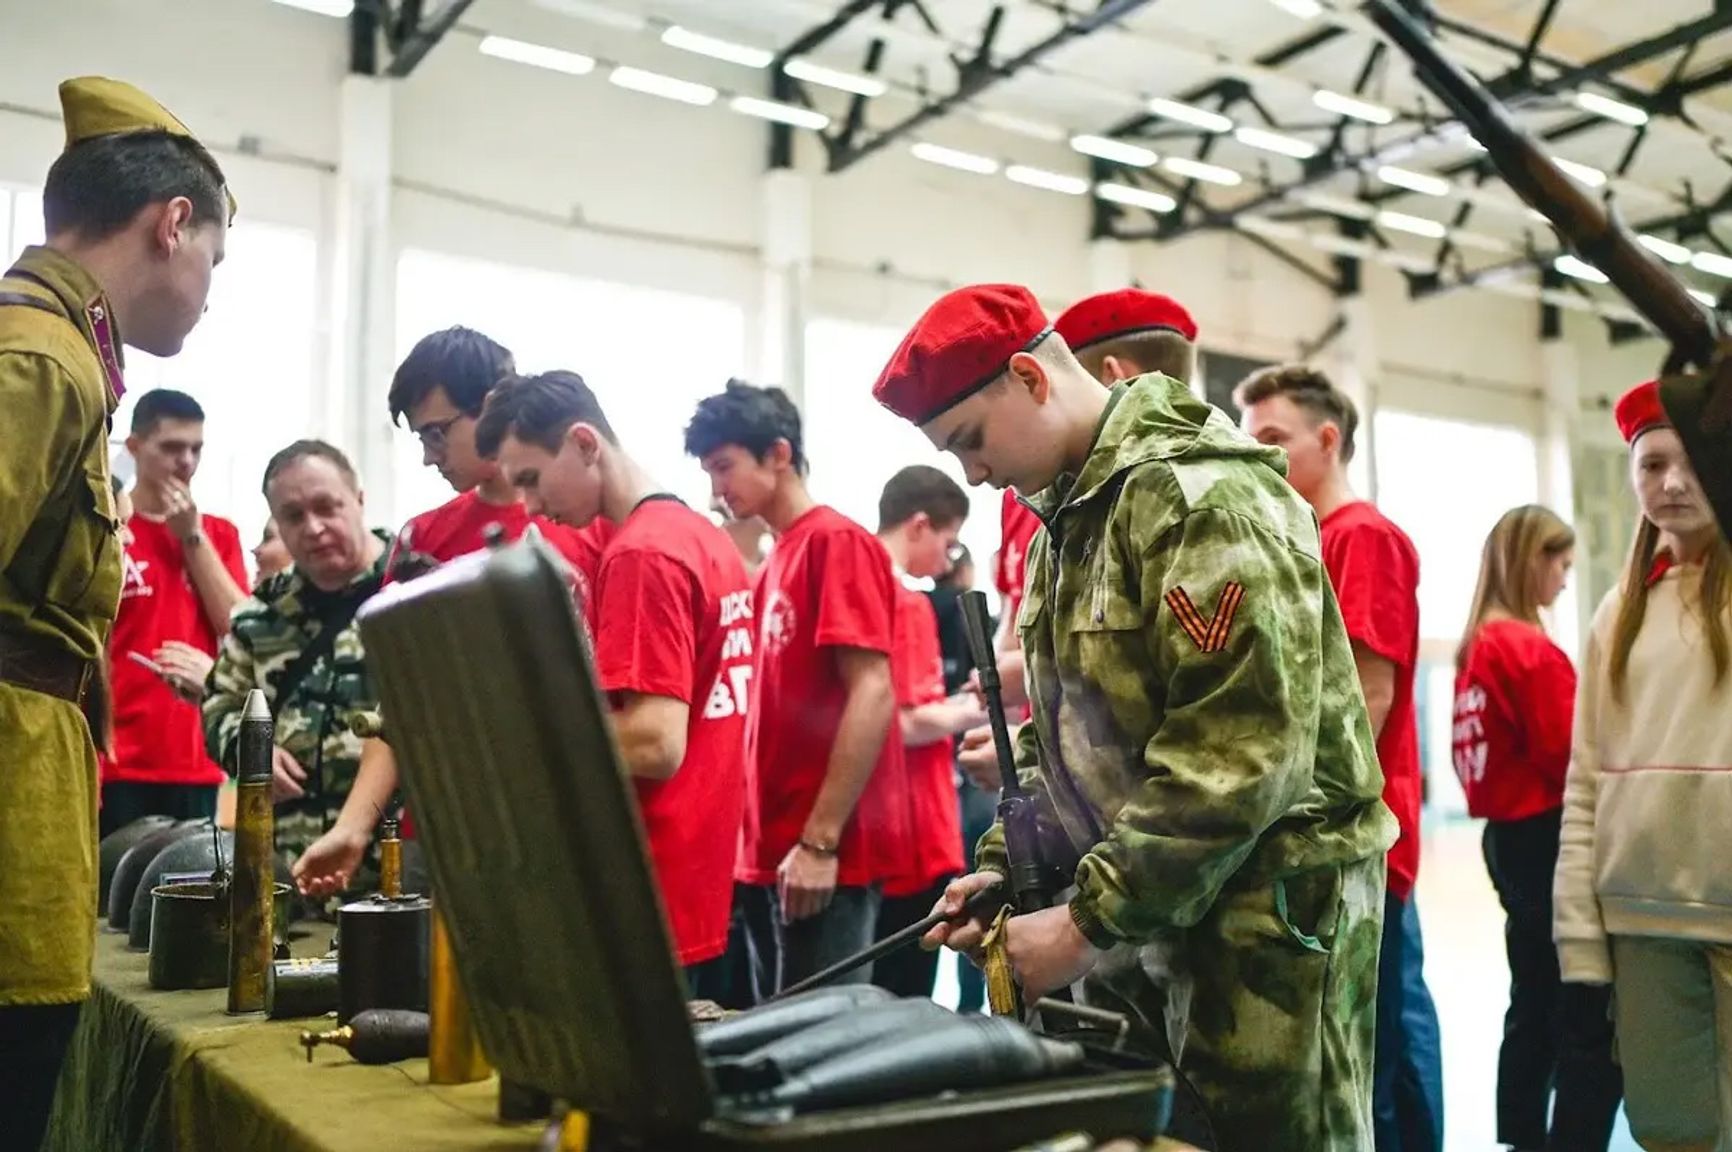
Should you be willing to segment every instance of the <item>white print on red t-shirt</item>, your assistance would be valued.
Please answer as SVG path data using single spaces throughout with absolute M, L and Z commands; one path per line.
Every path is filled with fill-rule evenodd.
M 767 656 L 774 656 L 785 650 L 795 637 L 798 623 L 794 605 L 787 593 L 777 588 L 771 594 L 761 626 L 760 642 Z
M 1477 685 L 1471 685 L 1457 695 L 1454 710 L 1455 720 L 1453 734 L 1455 771 L 1464 786 L 1484 780 L 1487 758 L 1487 744 L 1482 718 L 1487 701 L 1485 690 Z
M 703 715 L 704 719 L 721 719 L 736 715 L 745 716 L 749 709 L 749 688 L 752 672 L 752 607 L 750 590 L 743 590 L 725 595 L 721 601 L 719 626 L 725 630 L 720 658 L 721 666 L 710 691 Z
M 123 552 L 123 583 L 121 599 L 154 596 L 154 589 L 146 580 L 144 574 L 152 562 L 136 560 L 129 552 Z

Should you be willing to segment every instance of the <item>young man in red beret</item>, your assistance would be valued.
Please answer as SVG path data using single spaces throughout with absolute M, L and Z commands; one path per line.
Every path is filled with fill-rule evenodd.
M 1423 945 L 1414 891 L 1419 864 L 1422 787 L 1415 690 L 1419 642 L 1419 554 L 1408 536 L 1369 502 L 1356 498 L 1346 472 L 1354 453 L 1358 414 L 1352 401 L 1319 372 L 1301 365 L 1285 365 L 1254 372 L 1234 390 L 1246 431 L 1258 441 L 1286 452 L 1288 481 L 1316 512 L 1320 526 L 1323 559 L 1350 638 L 1384 777 L 1384 800 L 1399 822 L 1401 834 L 1388 859 L 1388 887 L 1380 965 L 1375 1096 L 1376 1152 L 1441 1152 L 1443 1145 L 1443 1088 L 1438 1016 L 1423 974 Z
M 1047 321 L 1030 292 L 1014 285 L 978 285 L 943 296 L 910 331 L 875 385 L 875 397 L 960 460 L 970 481 L 1025 491 L 1047 529 L 1036 537 L 1019 623 L 1034 719 L 1018 738 L 1019 776 L 1070 853 L 1054 863 L 1075 877 L 1068 903 L 1007 920 L 998 940 L 1028 1000 L 1081 981 L 1087 999 L 1135 1012 L 1155 1041 L 1167 1037 L 1225 1152 L 1361 1152 L 1370 1147 L 1374 1004 L 1386 853 L 1395 836 L 1345 630 L 1329 590 L 1312 512 L 1285 482 L 1280 454 L 1257 445 L 1174 379 L 1150 374 L 1102 390 Z M 969 896 L 1009 873 L 1000 831 L 983 840 L 975 873 L 950 886 L 938 907 L 957 917 Z M 1173 996 L 1154 986 L 1141 967 L 1139 948 L 1177 939 Z M 984 946 L 985 923 L 940 925 L 927 940 L 973 953 Z
M 1108 386 L 1155 371 L 1187 384 L 1194 370 L 1197 326 L 1185 307 L 1169 297 L 1132 287 L 1089 296 L 1062 312 L 1053 325 L 1089 373 Z M 1004 604 L 998 641 L 1001 653 L 1000 674 L 1008 706 L 1021 710 L 1025 704 L 1022 658 L 1017 648 L 1014 624 L 1022 596 L 1028 549 L 1040 524 L 1038 516 L 1007 487 L 1002 497 L 1002 540 L 995 564 L 995 582 Z M 965 747 L 967 764 L 991 781 L 991 730 L 983 728 L 969 734 Z
M 513 353 L 481 332 L 463 327 L 453 327 L 423 336 L 396 370 L 387 398 L 393 424 L 402 418 L 420 442 L 424 465 L 435 468 L 457 493 L 452 500 L 410 519 L 397 537 L 387 561 L 385 582 L 406 579 L 486 546 L 485 530 L 497 524 L 507 541 L 518 540 L 532 523 L 572 566 L 587 623 L 593 629 L 589 594 L 611 525 L 601 519 L 577 531 L 531 515 L 498 464 L 478 451 L 475 431 L 489 390 L 514 370 Z M 393 752 L 382 739 L 364 739 L 356 778 L 337 820 L 293 865 L 293 874 L 302 893 L 325 897 L 345 890 L 367 851 L 380 813 L 389 808 L 400 781 Z M 405 811 L 401 830 L 405 839 L 415 839 L 415 824 Z M 409 851 L 405 863 L 413 874 L 421 863 L 418 851 Z
M 813 500 L 806 488 L 800 414 L 783 391 L 730 381 L 724 393 L 701 401 L 685 432 L 685 447 L 711 478 L 712 491 L 738 520 L 760 515 L 777 537 L 756 582 L 755 700 L 746 724 L 747 812 L 741 837 L 738 897 L 751 948 L 780 990 L 869 945 L 881 902 L 881 884 L 906 850 L 906 802 L 897 786 L 903 774 L 901 740 L 892 739 L 896 707 L 891 662 L 896 581 L 884 546 L 866 529 Z M 870 965 L 850 977 L 870 980 Z
M 592 391 L 576 373 L 555 371 L 532 377 L 510 377 L 493 387 L 475 431 L 475 443 L 523 495 L 528 509 L 573 530 L 604 520 L 612 527 L 592 588 L 595 616 L 611 624 L 596 631 L 593 650 L 598 685 L 612 703 L 615 738 L 633 781 L 671 935 L 692 996 L 709 1000 L 724 995 L 737 832 L 744 803 L 743 729 L 751 698 L 752 598 L 742 562 L 733 544 L 708 518 L 665 491 L 620 445 Z

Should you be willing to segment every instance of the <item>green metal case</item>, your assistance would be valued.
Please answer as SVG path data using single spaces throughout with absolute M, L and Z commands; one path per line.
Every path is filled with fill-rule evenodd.
M 413 582 L 390 586 L 359 612 L 361 632 L 469 1003 L 487 1056 L 505 1078 L 546 1092 L 587 1113 L 602 1145 L 689 1149 L 1008 1149 L 1066 1131 L 1087 1130 L 1097 1137 L 1158 1135 L 1171 1103 L 1172 1075 L 1167 1067 L 1108 1057 L 1087 1075 L 789 1118 L 739 1115 L 718 1094 L 697 1050 L 632 788 L 615 745 L 561 558 L 534 539 L 459 559 Z

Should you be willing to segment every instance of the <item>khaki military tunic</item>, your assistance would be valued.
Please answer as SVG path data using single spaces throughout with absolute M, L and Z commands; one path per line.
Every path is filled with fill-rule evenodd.
M 0 654 L 17 645 L 99 661 L 117 609 L 121 578 L 120 550 L 107 459 L 107 427 L 122 390 L 120 340 L 101 288 L 84 269 L 51 249 L 28 248 L 0 283 L 0 294 L 22 294 L 48 307 L 0 303 Z M 97 765 L 92 734 L 78 704 L 11 683 L 0 666 L 0 1005 L 69 1003 L 88 997 L 97 885 Z

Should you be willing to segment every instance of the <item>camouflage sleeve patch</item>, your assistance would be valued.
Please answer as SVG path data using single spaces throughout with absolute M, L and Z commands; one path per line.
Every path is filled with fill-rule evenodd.
M 1146 636 L 1166 701 L 1142 757 L 1149 774 L 1117 812 L 1103 841 L 1084 857 L 1077 871 L 1081 907 L 1114 937 L 1141 942 L 1166 929 L 1197 923 L 1271 826 L 1298 805 L 1312 788 L 1321 695 L 1357 691 L 1357 684 L 1321 684 L 1324 574 L 1317 559 L 1297 552 L 1278 534 L 1238 512 L 1207 508 L 1193 511 L 1142 553 L 1139 600 L 1146 607 Z M 1215 605 L 1207 618 L 1195 607 L 1198 601 Z

